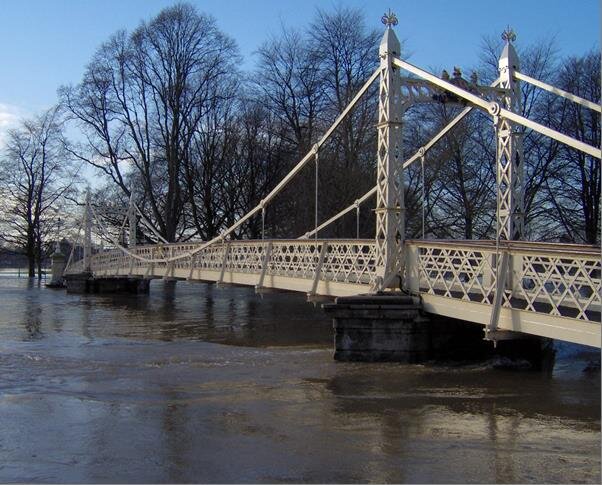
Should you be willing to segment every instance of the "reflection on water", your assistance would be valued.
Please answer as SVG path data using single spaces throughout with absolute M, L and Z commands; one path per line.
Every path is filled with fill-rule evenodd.
M 287 293 L 267 294 L 261 298 L 255 295 L 252 289 L 236 287 L 218 290 L 213 285 L 182 282 L 153 282 L 149 295 L 68 295 L 62 291 L 52 291 L 39 286 L 35 280 L 0 278 L 0 291 L 5 302 L 0 322 L 0 338 L 17 338 L 25 327 L 27 339 L 40 337 L 44 331 L 58 332 L 62 330 L 89 339 L 121 337 L 139 340 L 202 340 L 242 346 L 316 345 L 329 346 L 331 341 L 331 324 L 320 309 L 307 304 L 300 295 Z M 13 325 L 16 320 L 22 322 L 22 327 Z
M 246 288 L 218 289 L 210 285 L 180 282 L 168 285 L 155 280 L 148 295 L 72 295 L 28 284 L 24 279 L 0 278 L 0 482 L 464 482 L 600 482 L 600 377 L 582 372 L 583 362 L 561 356 L 554 374 L 496 371 L 488 363 L 462 367 L 335 363 L 331 356 L 331 323 L 319 310 L 304 302 L 302 295 L 268 294 L 262 299 Z

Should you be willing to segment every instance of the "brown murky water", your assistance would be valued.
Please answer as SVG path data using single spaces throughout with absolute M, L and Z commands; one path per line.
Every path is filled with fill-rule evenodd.
M 260 298 L 247 288 L 217 289 L 208 285 L 180 282 L 173 288 L 154 281 L 149 295 L 122 297 L 71 295 L 27 284 L 27 280 L 0 276 L 0 482 L 507 482 L 600 482 L 600 373 L 583 373 L 586 361 L 597 353 L 570 346 L 561 348 L 554 374 L 495 370 L 490 363 L 462 366 L 335 363 L 331 357 L 331 324 L 321 311 L 304 302 L 302 295 L 274 294 Z

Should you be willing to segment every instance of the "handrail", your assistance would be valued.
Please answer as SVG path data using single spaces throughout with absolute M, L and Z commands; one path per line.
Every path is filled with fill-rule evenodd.
M 600 246 L 568 243 L 556 243 L 512 240 L 510 241 L 499 241 L 499 248 L 508 251 L 535 252 L 578 254 L 586 257 L 599 256 L 600 250 Z M 495 250 L 496 244 L 496 240 L 458 240 L 430 239 L 426 240 L 418 239 L 409 239 L 405 241 L 408 245 L 436 247 L 439 246 L 463 248 L 467 247 L 489 251 Z

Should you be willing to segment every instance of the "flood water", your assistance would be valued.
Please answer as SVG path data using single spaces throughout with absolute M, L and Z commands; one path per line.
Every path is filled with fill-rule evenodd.
M 332 322 L 297 294 L 268 294 L 262 299 L 249 288 L 217 288 L 206 284 L 179 282 L 174 286 L 155 280 L 148 296 L 73 295 L 40 287 L 24 278 L 0 276 L 0 482 L 379 482 L 479 482 L 600 483 L 600 372 L 582 372 L 588 361 L 600 353 L 569 346 L 561 347 L 553 374 L 495 369 L 491 362 L 461 365 L 454 363 L 421 365 L 337 363 L 332 360 Z

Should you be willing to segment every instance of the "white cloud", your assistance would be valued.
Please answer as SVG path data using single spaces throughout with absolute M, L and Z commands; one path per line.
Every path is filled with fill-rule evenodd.
M 16 106 L 0 102 L 0 149 L 3 149 L 8 130 L 16 126 L 19 120 L 24 114 L 24 110 Z

